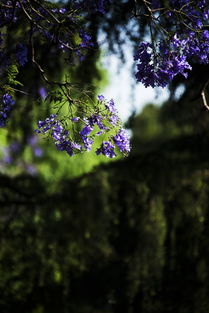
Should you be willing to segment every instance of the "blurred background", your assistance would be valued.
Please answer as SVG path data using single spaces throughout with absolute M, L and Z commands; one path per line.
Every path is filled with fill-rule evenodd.
M 89 19 L 89 28 L 100 48 L 89 50 L 83 62 L 67 69 L 72 81 L 90 87 L 95 97 L 102 92 L 108 98 L 116 99 L 117 108 L 131 136 L 132 150 L 129 157 L 110 160 L 91 152 L 70 158 L 67 154 L 57 150 L 47 139 L 38 138 L 34 132 L 37 119 L 43 119 L 51 110 L 49 103 L 44 101 L 47 91 L 43 85 L 40 75 L 30 70 L 30 63 L 19 75 L 21 80 L 34 82 L 27 90 L 28 97 L 17 95 L 17 104 L 7 128 L 1 129 L 0 138 L 0 307 L 0 313 L 195 313 L 209 313 L 209 114 L 203 104 L 200 94 L 209 74 L 209 66 L 194 65 L 187 81 L 177 76 L 168 89 L 154 91 L 135 85 L 132 54 L 140 39 L 146 35 L 146 23 L 134 24 L 130 16 L 133 1 L 119 1 L 113 4 L 108 16 L 93 15 Z M 49 75 L 58 78 L 64 75 L 66 68 L 61 52 L 56 59 L 46 59 L 44 47 L 39 46 L 39 60 L 49 68 Z M 15 36 L 21 36 L 15 24 L 8 35 L 8 42 Z M 35 89 L 43 99 L 38 101 L 31 96 Z

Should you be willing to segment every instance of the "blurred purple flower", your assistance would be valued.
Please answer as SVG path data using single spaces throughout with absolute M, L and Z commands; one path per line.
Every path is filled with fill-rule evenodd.
M 37 144 L 38 138 L 37 136 L 33 135 L 29 137 L 28 136 L 27 143 L 32 146 L 33 146 Z
M 45 100 L 48 94 L 46 90 L 42 85 L 38 90 L 38 92 L 40 96 L 43 100 Z
M 41 157 L 43 154 L 43 150 L 39 147 L 35 147 L 33 150 L 35 156 L 37 157 Z
M 31 164 L 27 164 L 26 167 L 26 169 L 27 173 L 31 175 L 32 176 L 36 175 L 37 171 L 37 169 L 32 165 Z

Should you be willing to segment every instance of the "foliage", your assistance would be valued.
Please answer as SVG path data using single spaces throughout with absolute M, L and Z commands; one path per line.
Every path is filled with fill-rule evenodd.
M 2 30 L 0 45 L 3 62 L 1 73 L 2 81 L 6 83 L 0 87 L 2 101 L 1 116 L 1 127 L 5 126 L 10 116 L 11 105 L 5 104 L 5 97 L 11 97 L 10 102 L 14 103 L 12 96 L 15 92 L 26 95 L 25 91 L 16 88 L 18 87 L 31 88 L 30 83 L 22 78 L 21 83 L 16 79 L 20 70 L 25 75 L 32 66 L 32 75 L 38 76 L 38 80 L 42 79 L 41 86 L 32 91 L 34 101 L 31 109 L 38 104 L 37 92 L 45 100 L 48 106 L 53 108 L 56 112 L 45 119 L 38 122 L 38 133 L 46 134 L 53 139 L 58 150 L 67 152 L 69 156 L 86 151 L 90 151 L 96 136 L 103 135 L 96 150 L 97 155 L 101 153 L 107 157 L 112 158 L 116 156 L 116 146 L 120 152 L 127 154 L 130 150 L 129 140 L 116 111 L 113 107 L 114 101 L 106 102 L 103 96 L 98 96 L 99 101 L 95 101 L 95 94 L 73 82 L 73 76 L 76 77 L 74 68 L 78 62 L 84 62 L 88 50 L 93 48 L 95 44 L 86 30 L 85 16 L 90 9 L 95 13 L 104 14 L 108 1 L 99 1 L 94 4 L 71 2 L 62 7 L 60 3 L 52 4 L 48 1 L 41 2 L 36 0 L 30 1 L 24 0 L 14 1 L 2 1 L 0 12 L 2 19 L 0 26 Z M 49 72 L 58 65 L 58 80 Z M 43 59 L 47 49 L 49 57 L 48 65 Z M 92 77 L 88 83 L 92 83 L 96 78 Z M 14 34 L 14 42 L 9 42 Z M 121 144 L 121 142 L 126 142 L 126 146 Z M 64 69 L 67 64 L 68 70 Z M 63 57 L 64 62 L 60 61 Z
M 101 29 L 108 31 L 116 10 L 121 6 L 121 13 L 126 9 L 126 18 L 123 24 L 130 38 L 134 42 L 138 41 L 139 46 L 134 57 L 137 62 L 137 80 L 142 82 L 146 86 L 165 86 L 179 74 L 187 77 L 193 62 L 208 64 L 208 16 L 207 1 L 202 0 L 197 3 L 185 1 L 122 1 L 115 5 L 111 0 L 83 1 L 67 1 L 66 3 L 34 0 L 3 0 L 0 9 L 1 21 L 0 25 L 1 33 L 0 37 L 1 77 L 0 93 L 1 101 L 1 127 L 5 127 L 9 119 L 13 118 L 13 110 L 22 115 L 18 104 L 15 109 L 6 103 L 4 97 L 16 97 L 23 102 L 22 96 L 33 98 L 33 103 L 25 109 L 32 112 L 39 106 L 38 95 L 45 99 L 50 112 L 52 107 L 56 111 L 52 119 L 50 114 L 41 118 L 38 123 L 39 133 L 47 133 L 55 142 L 56 147 L 71 156 L 85 151 L 89 151 L 95 138 L 91 132 L 84 132 L 89 128 L 99 128 L 106 138 L 102 138 L 95 150 L 96 154 L 102 154 L 110 158 L 115 157 L 118 145 L 120 151 L 126 155 L 130 150 L 129 140 L 119 121 L 116 111 L 107 113 L 105 109 L 101 108 L 101 101 L 96 101 L 95 94 L 91 94 L 84 88 L 86 79 L 80 70 L 85 71 L 90 86 L 96 76 L 95 69 L 95 61 L 98 54 L 99 42 L 98 35 Z M 115 24 L 115 30 L 110 31 L 119 39 L 115 41 L 121 43 L 119 29 L 122 23 L 120 19 Z M 149 31 L 150 42 L 140 42 L 139 34 L 143 32 L 146 36 Z M 83 129 L 79 131 L 73 124 L 75 117 L 82 121 Z M 207 107 L 205 91 L 206 86 L 203 86 L 202 93 L 204 103 Z M 31 86 L 31 78 L 36 80 L 38 86 Z M 33 121 L 28 121 L 26 128 L 32 128 Z M 132 37 L 129 30 L 131 24 L 134 31 Z M 126 146 L 122 147 L 121 142 L 126 142 Z M 29 69 L 33 74 L 28 75 Z M 67 107 L 63 113 L 63 106 Z M 131 23 L 131 14 L 134 19 Z M 113 46 L 110 38 L 109 44 Z M 48 61 L 45 57 L 47 51 Z M 102 107 L 107 109 L 107 104 Z M 10 102 L 16 101 L 12 98 Z
M 161 109 L 151 109 L 159 114 L 153 114 L 153 124 L 157 124 L 157 116 L 164 115 L 165 127 L 153 141 L 158 141 L 151 151 L 147 149 L 126 159 L 99 167 L 91 173 L 70 181 L 66 179 L 52 192 L 47 191 L 43 181 L 38 178 L 27 176 L 12 178 L 1 176 L 1 231 L 0 270 L 1 274 L 0 287 L 1 294 L 0 309 L 2 313 L 15 312 L 73 312 L 110 312 L 177 313 L 189 312 L 194 313 L 205 312 L 209 309 L 208 294 L 208 268 L 209 256 L 207 252 L 208 236 L 208 136 L 204 129 L 199 135 L 192 131 L 165 138 L 166 124 L 166 115 L 169 122 L 169 114 L 163 113 L 166 106 Z M 136 118 L 146 121 L 145 113 Z M 150 145 L 150 135 L 146 144 Z M 149 122 L 150 113 L 146 117 Z

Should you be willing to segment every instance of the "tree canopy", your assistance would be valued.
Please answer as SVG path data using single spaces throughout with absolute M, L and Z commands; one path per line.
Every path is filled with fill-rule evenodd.
M 137 80 L 147 86 L 158 86 L 165 87 L 176 78 L 181 77 L 187 78 L 194 64 L 205 64 L 209 63 L 208 54 L 209 45 L 208 16 L 208 4 L 206 0 L 195 2 L 169 0 L 171 1 L 119 1 L 115 3 L 109 0 L 85 1 L 63 1 L 18 0 L 3 0 L 0 8 L 1 20 L 1 83 L 0 87 L 1 95 L 1 127 L 6 127 L 10 120 L 17 123 L 20 129 L 22 122 L 18 115 L 30 113 L 30 121 L 24 123 L 24 127 L 34 129 L 35 114 L 37 126 L 36 132 L 45 135 L 53 140 L 58 150 L 65 151 L 69 156 L 92 149 L 92 145 L 97 155 L 101 154 L 111 158 L 115 157 L 118 151 L 126 155 L 130 152 L 129 138 L 123 127 L 114 104 L 114 98 L 107 101 L 103 95 L 96 95 L 96 90 L 93 81 L 98 74 L 95 63 L 98 58 L 101 47 L 99 33 L 104 32 L 110 51 L 114 51 L 118 46 L 122 56 L 123 44 L 128 38 L 134 50 L 133 60 L 136 64 L 135 76 Z M 207 79 L 200 88 L 205 106 L 207 106 L 205 91 L 207 84 Z M 18 106 L 19 101 L 25 102 L 24 108 Z M 47 117 L 39 108 L 48 113 Z
M 205 313 L 209 311 L 208 285 L 209 273 L 208 233 L 209 211 L 208 207 L 209 165 L 208 161 L 209 133 L 207 103 L 209 59 L 208 1 L 144 0 L 83 0 L 55 1 L 33 0 L 2 0 L 0 4 L 0 155 L 0 313 L 12 313 Z M 159 107 L 149 104 L 139 114 L 133 113 L 124 126 L 119 118 L 114 99 L 107 99 L 98 90 L 106 74 L 99 64 L 103 47 L 101 40 L 106 42 L 106 48 L 123 62 L 124 49 L 128 47 L 133 51 L 133 74 L 138 82 L 148 87 L 168 86 L 171 98 Z M 175 97 L 179 86 L 183 86 L 184 93 L 179 97 Z M 126 154 L 128 158 L 122 158 L 119 153 Z M 124 127 L 129 130 L 130 138 Z

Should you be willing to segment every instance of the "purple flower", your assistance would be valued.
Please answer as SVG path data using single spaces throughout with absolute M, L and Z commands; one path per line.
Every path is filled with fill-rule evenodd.
M 40 96 L 43 100 L 45 100 L 48 94 L 47 93 L 46 89 L 42 86 L 38 89 L 38 92 Z
M 93 130 L 93 126 L 96 124 L 101 130 L 105 128 L 104 124 L 102 123 L 103 119 L 103 117 L 102 116 L 97 114 L 93 114 L 90 118 L 87 119 L 88 123 Z
M 33 165 L 29 164 L 27 165 L 26 166 L 26 171 L 32 176 L 36 175 L 37 171 L 37 170 Z
M 50 130 L 50 133 L 55 142 L 55 144 L 58 150 L 62 151 L 66 151 L 68 155 L 72 156 L 74 155 L 76 151 L 80 151 L 82 150 L 82 146 L 78 143 L 71 140 L 69 140 L 69 131 L 64 128 L 64 127 L 58 119 L 57 115 L 52 114 L 47 118 L 43 121 L 40 121 L 36 124 L 38 124 L 38 128 L 36 132 L 44 134 L 48 133 Z M 84 144 L 89 147 L 90 143 L 88 140 L 88 138 L 84 136 L 82 140 L 86 143 Z M 37 151 L 38 154 L 41 151 Z M 86 133 L 85 130 L 84 133 Z
M 33 152 L 36 157 L 41 157 L 43 155 L 43 151 L 39 146 L 38 148 L 37 146 L 33 148 Z
M 164 27 L 167 31 L 168 36 L 159 36 L 158 42 L 156 40 L 151 43 L 143 42 L 140 45 L 134 57 L 135 61 L 137 61 L 137 68 L 136 77 L 137 81 L 142 82 L 146 87 L 150 86 L 154 87 L 158 86 L 165 87 L 175 76 L 180 74 L 187 78 L 189 72 L 192 68 L 190 64 L 190 61 L 204 64 L 209 63 L 209 31 L 204 29 L 208 22 L 209 11 L 208 8 L 208 4 L 206 0 L 201 0 L 197 2 L 186 0 L 168 0 L 169 10 L 167 15 L 158 12 L 158 20 L 160 27 Z M 156 0 L 152 0 L 151 3 L 152 8 L 158 8 L 162 5 L 161 1 Z M 171 15 L 173 18 L 169 19 Z M 174 33 L 173 37 L 170 36 Z
M 114 143 L 118 146 L 120 151 L 122 152 L 129 153 L 130 151 L 130 139 L 126 131 L 124 130 L 126 129 L 120 129 L 118 133 L 113 137 Z
M 98 97 L 97 97 L 99 101 L 104 101 L 105 99 L 106 98 L 102 95 L 98 95 Z
M 10 144 L 9 148 L 12 153 L 17 153 L 21 148 L 21 144 L 18 142 L 14 142 Z
M 95 134 L 98 136 L 100 135 L 103 134 L 104 131 L 100 131 Z
M 3 97 L 3 104 L 6 106 L 11 106 L 15 105 L 15 102 L 11 96 L 11 94 L 10 96 L 7 92 L 7 94 L 4 94 Z
M 6 123 L 6 121 L 9 116 L 13 106 L 15 105 L 15 102 L 13 98 L 7 93 L 8 94 L 4 94 L 2 98 L 2 104 L 0 112 L 0 127 L 4 127 Z
M 57 141 L 55 144 L 58 150 L 62 151 L 66 151 L 68 155 L 73 156 L 75 154 L 75 150 L 80 150 L 80 152 L 82 148 L 81 145 L 75 142 L 71 141 L 67 139 L 63 139 L 62 141 Z
M 112 113 L 116 113 L 117 111 L 115 107 L 115 105 L 113 100 L 112 98 L 109 102 L 105 103 L 105 106 L 108 111 Z
M 100 147 L 101 148 L 97 149 L 96 153 L 97 155 L 102 154 L 107 157 L 110 158 L 114 158 L 116 155 L 114 151 L 114 147 L 115 148 L 113 144 L 109 141 L 104 141 Z
M 87 136 L 93 129 L 93 127 L 86 125 L 88 126 L 86 126 L 81 130 L 80 135 L 83 136 Z
M 79 144 L 75 142 L 71 142 L 71 145 L 73 149 L 81 150 L 82 148 L 83 147 Z
M 92 147 L 95 137 L 103 134 L 108 136 L 108 131 L 112 130 L 107 140 L 102 142 L 101 146 L 96 151 L 96 155 L 102 154 L 108 158 L 112 158 L 116 155 L 114 151 L 115 147 L 114 143 L 119 146 L 120 151 L 124 152 L 126 155 L 130 150 L 130 146 L 129 139 L 125 131 L 126 130 L 121 129 L 113 138 L 112 134 L 113 128 L 118 124 L 119 118 L 115 112 L 116 112 L 113 99 L 108 102 L 104 101 L 89 117 L 83 116 L 72 117 L 67 121 L 71 123 L 71 129 L 70 133 L 65 127 L 63 122 L 62 124 L 57 115 L 53 114 L 48 117 L 45 120 L 37 122 L 38 128 L 36 132 L 44 134 L 49 134 L 53 139 L 58 150 L 67 152 L 68 155 L 72 156 L 76 153 L 86 151 L 90 151 Z M 77 127 L 73 127 L 74 122 L 82 123 L 83 126 L 80 132 L 77 132 Z M 99 95 L 98 98 L 103 101 L 104 97 Z M 93 129 L 95 131 L 92 135 Z
M 81 31 L 80 33 L 80 37 L 82 40 L 81 44 L 80 42 L 80 47 L 85 48 L 89 48 L 93 46 L 93 43 L 91 41 L 91 36 L 86 33 L 85 31 Z
M 61 141 L 62 139 L 63 134 L 63 130 L 64 130 L 62 125 L 58 123 L 55 123 L 57 124 L 53 126 L 52 131 L 52 136 L 55 140 L 56 141 Z
M 57 115 L 53 114 L 51 114 L 50 117 L 47 118 L 43 121 L 38 121 L 37 125 L 38 127 L 38 129 L 34 130 L 38 133 L 42 133 L 44 134 L 46 133 L 56 125 L 57 125 L 57 123 L 56 119 Z
M 109 121 L 111 125 L 116 126 L 119 120 L 119 117 L 116 115 L 112 115 L 109 117 Z
M 66 13 L 66 9 L 65 8 L 61 8 L 60 10 L 59 8 L 59 12 L 62 14 Z
M 70 119 L 72 120 L 70 121 L 74 122 L 78 122 L 79 121 L 79 117 L 74 117 Z
M 13 157 L 12 159 L 11 155 L 6 155 L 4 156 L 2 162 L 3 160 L 3 163 L 7 164 L 11 164 L 13 161 Z
M 37 144 L 38 138 L 36 135 L 33 135 L 27 138 L 27 143 L 32 146 L 35 146 Z
M 84 148 L 87 150 L 85 151 L 90 151 L 93 143 L 93 140 L 85 136 L 83 136 L 81 137 L 84 145 Z

